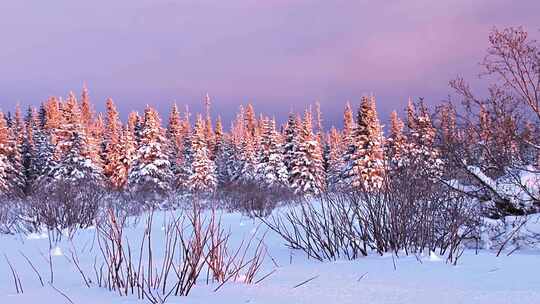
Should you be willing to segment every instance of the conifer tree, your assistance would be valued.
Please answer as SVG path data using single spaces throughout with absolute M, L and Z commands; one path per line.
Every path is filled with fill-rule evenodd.
M 40 127 L 39 119 L 38 114 L 35 108 L 29 107 L 26 114 L 24 120 L 25 136 L 23 145 L 22 149 L 23 161 L 23 166 L 25 169 L 25 174 L 27 182 L 26 189 L 24 190 L 28 191 L 31 184 L 37 177 L 37 171 L 36 173 L 35 163 L 37 156 L 37 152 L 35 140 L 35 135 Z
M 342 136 L 342 140 L 341 140 L 344 148 L 343 151 L 347 151 L 352 144 L 352 137 L 356 126 L 355 125 L 354 116 L 352 108 L 349 101 L 348 103 L 347 101 L 344 113 L 344 119 Z
M 131 112 L 128 117 L 128 124 L 132 130 L 137 147 L 140 142 L 142 135 L 141 133 L 142 129 L 142 120 L 138 113 L 136 112 Z
M 122 135 L 122 125 L 119 116 L 119 114 L 112 99 L 108 98 L 106 103 L 107 113 L 107 118 L 104 142 L 105 147 L 104 160 L 104 173 L 113 189 L 117 190 L 122 188 L 125 182 L 121 173 L 119 176 L 117 170 L 123 169 L 124 154 L 125 152 L 121 142 Z
M 36 176 L 32 186 L 37 187 L 50 177 L 53 169 L 57 166 L 58 159 L 55 154 L 56 149 L 55 145 L 57 141 L 55 136 L 59 118 L 58 104 L 52 98 L 48 102 L 42 105 L 40 113 L 40 123 L 42 127 L 37 127 L 33 133 L 36 153 L 33 163 L 33 170 Z M 55 112 L 58 111 L 57 114 L 51 114 Z
M 357 122 L 353 135 L 353 143 L 350 149 L 350 157 L 347 161 L 344 172 L 342 176 L 345 185 L 350 185 L 354 188 L 358 188 L 364 190 L 369 191 L 377 189 L 382 185 L 384 170 L 384 163 L 383 142 L 382 129 L 377 116 L 374 97 L 363 97 L 358 111 Z
M 339 182 L 341 170 L 343 169 L 342 146 L 342 140 L 341 133 L 334 127 L 332 127 L 328 135 L 327 144 L 328 142 L 328 160 L 327 179 L 327 183 L 332 190 L 338 187 Z
M 132 132 L 127 124 L 122 130 L 122 133 L 119 142 L 119 150 L 118 157 L 115 162 L 109 165 L 110 170 L 109 181 L 113 185 L 114 189 L 121 190 L 125 188 L 128 178 L 129 171 L 131 167 L 136 152 L 134 142 L 134 137 Z
M 144 198 L 150 200 L 158 199 L 167 194 L 171 189 L 171 185 L 173 178 L 169 157 L 166 150 L 168 146 L 167 140 L 160 124 L 161 122 L 158 114 L 152 107 L 146 106 L 144 117 L 144 122 L 142 126 L 140 143 L 133 163 L 130 169 L 128 177 L 128 185 L 130 190 L 134 193 L 140 194 Z
M 10 152 L 8 158 L 11 164 L 11 172 L 9 172 L 9 177 L 11 192 L 16 195 L 22 195 L 26 187 L 26 179 L 25 170 L 23 162 L 23 148 L 26 135 L 26 130 L 19 105 L 17 105 L 14 120 L 13 118 L 12 126 L 9 130 L 9 138 Z
M 91 152 L 88 138 L 81 120 L 81 113 L 76 99 L 71 92 L 66 101 L 62 106 L 62 122 L 58 130 L 57 135 L 56 154 L 58 158 L 59 162 L 51 171 L 49 175 L 53 180 L 52 182 L 60 181 L 70 183 L 74 185 L 81 182 L 89 183 L 97 185 L 101 184 L 103 180 L 101 168 L 95 165 L 91 157 Z
M 182 123 L 178 109 L 176 104 L 173 105 L 169 114 L 169 121 L 167 131 L 170 139 L 173 144 L 173 148 L 177 151 L 181 151 L 182 141 Z
M 422 100 L 419 101 L 418 108 L 411 102 L 409 102 L 408 111 L 408 132 L 409 130 L 408 139 L 408 158 L 410 162 L 414 167 L 418 176 L 421 176 L 431 178 L 440 176 L 443 163 L 440 157 L 440 153 L 435 144 L 436 131 L 432 123 L 431 118 Z
M 9 156 L 11 152 L 10 149 L 9 129 L 3 112 L 0 112 L 0 195 L 6 196 L 11 194 L 11 190 L 10 173 L 13 169 L 9 160 Z
M 241 145 L 239 162 L 240 166 L 237 175 L 237 180 L 240 182 L 250 182 L 254 180 L 256 176 L 257 156 L 256 150 L 257 148 L 256 137 L 249 132 L 244 132 L 241 141 Z
M 407 139 L 403 132 L 404 124 L 395 111 L 391 112 L 391 122 L 390 135 L 387 141 L 387 146 L 386 148 L 390 169 L 396 170 L 406 165 L 408 161 L 407 152 Z
M 324 191 L 325 182 L 325 175 L 322 156 L 322 150 L 317 141 L 313 133 L 312 126 L 312 118 L 310 110 L 306 110 L 303 123 L 300 125 L 299 136 L 299 142 L 292 164 L 292 169 L 290 175 L 290 186 L 296 194 L 307 195 L 317 195 Z
M 214 156 L 213 154 L 215 147 L 215 141 L 210 110 L 211 102 L 209 94 L 207 93 L 205 97 L 205 105 L 206 115 L 204 124 L 204 131 L 205 137 L 209 151 L 209 155 L 213 160 Z
M 258 151 L 258 160 L 256 168 L 257 174 L 257 182 L 269 188 L 276 187 L 283 187 L 288 186 L 288 173 L 283 160 L 283 153 L 281 144 L 280 135 L 276 130 L 275 125 L 275 120 L 263 119 L 262 128 L 261 140 Z
M 246 107 L 245 116 L 245 132 L 252 137 L 255 137 L 257 132 L 257 121 L 254 109 L 252 104 L 251 103 Z
M 222 121 L 219 115 L 216 122 L 215 133 L 215 152 L 214 150 L 216 169 L 216 175 L 218 182 L 218 186 L 222 187 L 229 184 L 233 179 L 234 174 L 232 165 L 234 161 L 234 151 L 230 136 L 229 136 L 223 132 Z
M 94 116 L 87 87 L 84 85 L 82 90 L 81 99 L 81 122 L 86 130 L 87 134 L 89 134 L 91 129 L 94 122 Z
M 195 126 L 192 143 L 193 154 L 192 173 L 189 179 L 189 188 L 191 192 L 199 193 L 200 192 L 213 192 L 216 188 L 217 184 L 215 163 L 209 156 L 207 143 L 205 135 L 205 124 L 200 115 L 198 115 Z
M 298 115 L 291 112 L 284 130 L 284 140 L 285 138 L 284 147 L 284 163 L 288 171 L 289 178 L 291 178 L 293 168 L 293 164 L 300 144 L 300 133 L 301 121 Z
M 184 117 L 181 121 L 180 136 L 180 145 L 179 154 L 176 156 L 178 160 L 178 165 L 176 168 L 174 185 L 176 189 L 183 191 L 189 191 L 189 179 L 192 174 L 192 167 L 193 157 L 192 142 L 193 136 L 191 128 L 191 122 L 190 120 L 191 114 L 187 105 L 184 112 Z

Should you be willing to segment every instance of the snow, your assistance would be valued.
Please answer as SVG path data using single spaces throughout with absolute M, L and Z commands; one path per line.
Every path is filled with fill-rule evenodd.
M 256 232 L 260 237 L 266 232 L 265 243 L 268 255 L 255 281 L 273 271 L 271 275 L 257 284 L 248 285 L 241 283 L 241 278 L 227 283 L 216 292 L 212 291 L 218 286 L 200 281 L 188 297 L 170 297 L 167 303 L 259 303 L 305 303 L 314 304 L 337 303 L 414 303 L 424 304 L 439 303 L 478 303 L 501 304 L 506 303 L 537 304 L 540 298 L 540 251 L 531 248 L 526 251 L 516 251 L 509 256 L 503 255 L 496 257 L 496 251 L 481 250 L 477 253 L 467 249 L 456 266 L 445 263 L 445 258 L 433 253 L 417 256 L 372 255 L 352 261 L 319 262 L 307 259 L 302 252 L 290 250 L 283 245 L 283 240 L 271 231 L 267 231 L 259 222 L 236 213 L 223 213 L 220 220 L 232 234 L 231 244 L 237 244 L 244 238 Z M 46 234 L 0 235 L 0 254 L 5 254 L 18 273 L 24 290 L 23 294 L 16 294 L 8 264 L 0 261 L 0 303 L 67 303 L 67 299 L 49 285 L 49 241 Z M 131 296 L 122 298 L 116 293 L 97 287 L 94 281 L 93 267 L 94 259 L 101 256 L 95 240 L 96 229 L 79 230 L 72 240 L 63 240 L 52 248 L 54 279 L 53 285 L 77 304 L 110 303 L 149 303 Z M 163 241 L 161 227 L 170 213 L 157 212 L 154 219 L 153 241 L 157 249 Z M 130 223 L 125 233 L 130 242 L 136 243 L 143 231 L 144 220 Z M 82 269 L 92 281 L 91 288 L 87 288 L 73 262 L 72 253 L 77 255 Z M 41 275 L 45 283 L 42 287 L 33 269 L 21 254 L 21 252 L 29 258 Z M 539 222 L 531 222 L 531 228 L 540 228 Z
M 57 246 L 52 249 L 51 250 L 51 255 L 54 256 L 63 256 L 63 253 L 60 247 Z

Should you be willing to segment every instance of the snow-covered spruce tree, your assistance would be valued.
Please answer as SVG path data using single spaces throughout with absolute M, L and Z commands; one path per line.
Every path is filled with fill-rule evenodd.
M 211 193 L 216 189 L 217 183 L 215 163 L 209 156 L 208 148 L 205 133 L 205 124 L 200 115 L 198 115 L 195 126 L 192 142 L 193 155 L 192 166 L 192 173 L 189 179 L 189 190 L 194 193 Z
M 54 130 L 56 138 L 55 144 L 56 148 L 55 155 L 60 160 L 70 150 L 72 143 L 73 133 L 78 132 L 83 132 L 84 128 L 81 121 L 80 111 L 77 100 L 73 92 L 70 92 L 67 97 L 65 102 L 59 102 L 59 106 L 60 114 L 58 118 L 58 125 Z
M 302 124 L 300 117 L 296 113 L 290 112 L 284 131 L 284 163 L 287 169 L 289 177 L 289 185 L 291 182 L 291 177 L 293 166 L 300 143 L 300 131 Z
M 71 134 L 70 143 L 70 149 L 63 155 L 58 164 L 52 171 L 51 175 L 53 179 L 52 183 L 61 182 L 67 183 L 74 186 L 91 185 L 97 186 L 102 184 L 103 180 L 101 169 L 94 164 L 90 157 L 90 152 L 88 149 L 88 143 L 84 132 L 75 132 Z
M 9 156 L 11 152 L 10 149 L 9 129 L 3 112 L 0 112 L 0 196 L 6 196 L 11 195 L 11 184 L 9 179 L 10 177 L 9 175 L 12 170 L 12 166 L 9 160 Z
M 178 164 L 175 169 L 174 188 L 180 191 L 189 191 L 189 179 L 192 174 L 192 169 L 193 155 L 192 144 L 193 134 L 192 134 L 190 118 L 191 115 L 188 108 L 186 107 L 184 115 L 184 119 L 181 121 L 180 136 L 180 143 L 179 153 L 177 156 Z
M 87 133 L 92 126 L 93 122 L 93 115 L 94 115 L 91 104 L 88 90 L 85 84 L 83 87 L 81 95 L 81 122 Z
M 134 161 L 130 169 L 128 177 L 128 184 L 129 190 L 139 198 L 146 202 L 154 202 L 163 198 L 170 192 L 173 178 L 169 156 L 166 150 L 168 147 L 168 141 L 160 124 L 161 122 L 158 113 L 151 107 L 147 105 L 144 115 L 144 120 L 141 131 L 141 138 Z
M 130 113 L 128 117 L 128 124 L 132 129 L 132 130 L 137 148 L 139 144 L 141 139 L 142 133 L 141 135 L 142 127 L 142 119 L 139 115 L 138 112 L 130 112 Z
M 256 181 L 261 185 L 268 188 L 283 187 L 288 186 L 288 173 L 283 160 L 283 154 L 280 136 L 275 127 L 275 120 L 266 118 L 262 123 L 262 131 L 260 143 L 258 151 L 258 160 L 256 168 Z
M 44 121 L 44 129 L 49 137 L 50 143 L 55 146 L 57 143 L 60 131 L 60 126 L 62 123 L 62 115 L 58 98 L 54 97 L 50 97 L 47 101 L 43 106 L 45 116 Z
M 19 105 L 17 105 L 14 120 L 13 118 L 12 126 L 9 130 L 10 153 L 8 158 L 11 164 L 12 171 L 9 174 L 10 187 L 13 195 L 22 196 L 26 188 L 26 178 L 23 160 L 23 150 L 26 132 L 22 115 Z
M 241 108 L 234 125 L 233 134 L 233 141 L 235 148 L 236 157 L 231 164 L 235 172 L 234 177 L 234 181 L 240 184 L 245 183 L 250 183 L 255 182 L 257 161 L 257 149 L 259 142 L 259 136 L 260 134 L 257 122 L 252 105 L 249 104 L 245 113 L 242 106 Z
M 177 183 L 176 178 L 181 174 L 182 156 L 183 139 L 182 130 L 182 123 L 178 109 L 176 103 L 174 103 L 171 108 L 169 113 L 169 117 L 167 129 L 167 136 L 169 140 L 169 146 L 168 150 L 169 154 L 169 158 L 171 163 L 171 169 L 173 173 L 173 189 L 177 190 Z
M 356 123 L 354 120 L 354 116 L 352 108 L 350 102 L 347 102 L 346 105 L 343 118 L 343 125 L 342 138 L 341 140 L 343 149 L 341 150 L 346 153 L 353 143 L 353 133 L 356 127 Z
M 340 132 L 334 127 L 332 127 L 327 137 L 328 155 L 327 180 L 327 184 L 330 190 L 336 190 L 339 184 L 341 170 L 343 169 L 343 162 L 342 153 L 343 149 L 342 144 L 342 137 Z
M 390 135 L 387 139 L 386 150 L 387 159 L 391 170 L 397 170 L 407 165 L 408 159 L 407 155 L 408 151 L 407 143 L 407 139 L 403 132 L 404 124 L 395 111 L 391 112 L 391 120 Z
M 355 150 L 354 133 L 357 127 L 354 117 L 353 111 L 350 102 L 347 102 L 345 108 L 343 116 L 343 129 L 341 133 L 340 146 L 336 149 L 338 149 L 342 159 L 338 162 L 342 164 L 341 165 L 339 176 L 340 177 L 334 178 L 334 188 L 349 188 L 350 186 L 344 177 L 349 169 L 348 166 L 352 161 L 354 157 Z
M 43 104 L 41 108 L 39 121 L 35 125 L 40 124 L 35 129 L 33 133 L 33 139 L 35 147 L 35 154 L 32 163 L 32 170 L 36 176 L 32 181 L 32 188 L 36 187 L 49 177 L 53 169 L 57 166 L 58 160 L 55 154 L 56 149 L 55 146 L 56 141 L 55 132 L 55 122 L 52 120 L 57 118 L 53 115 L 49 114 L 50 108 L 53 111 L 58 110 L 54 104 L 52 107 L 50 101 L 45 104 Z
M 182 123 L 178 109 L 176 104 L 173 104 L 170 111 L 169 116 L 169 120 L 167 129 L 167 133 L 173 145 L 173 147 L 176 151 L 180 151 L 182 144 Z
M 353 143 L 349 150 L 350 156 L 345 164 L 345 169 L 342 175 L 345 185 L 349 185 L 353 188 L 369 191 L 377 189 L 382 186 L 384 171 L 384 161 L 382 128 L 378 119 L 376 110 L 374 97 L 363 97 L 358 111 L 356 128 L 353 133 Z
M 244 117 L 245 119 L 245 124 L 244 128 L 246 133 L 253 137 L 256 137 L 257 135 L 258 130 L 258 126 L 256 117 L 254 109 L 252 104 L 251 103 L 247 105 Z
M 431 178 L 436 178 L 442 174 L 443 161 L 440 157 L 440 153 L 435 144 L 436 131 L 432 124 L 430 116 L 422 100 L 418 103 L 418 108 L 411 102 L 409 102 L 408 111 L 408 156 L 409 162 L 415 169 L 419 176 Z
M 87 135 L 89 139 L 89 149 L 91 158 L 96 165 L 103 168 L 103 162 L 106 145 L 104 140 L 105 132 L 105 119 L 102 113 L 98 113 L 97 117 L 91 127 Z
M 134 137 L 132 131 L 129 126 L 125 126 L 121 132 L 121 136 L 119 140 L 118 151 L 118 156 L 115 161 L 109 164 L 110 174 L 108 177 L 110 184 L 114 185 L 115 189 L 120 190 L 124 190 L 127 182 L 129 170 L 133 161 L 136 152 L 135 147 Z
M 240 174 L 242 167 L 242 148 L 243 139 L 245 131 L 244 113 L 244 109 L 242 105 L 240 105 L 239 110 L 234 121 L 233 121 L 231 125 L 230 138 L 228 148 L 226 145 L 227 153 L 231 155 L 227 160 L 226 166 L 230 177 L 230 181 L 235 183 L 241 178 Z
M 325 175 L 322 156 L 322 150 L 317 141 L 312 129 L 312 117 L 310 111 L 306 109 L 304 120 L 300 126 L 299 135 L 299 144 L 292 162 L 292 169 L 290 173 L 290 187 L 297 195 L 317 195 L 321 193 L 325 190 Z
M 231 184 L 234 172 L 230 166 L 232 164 L 232 160 L 234 156 L 233 146 L 231 140 L 229 136 L 223 132 L 222 122 L 219 116 L 216 122 L 215 133 L 215 150 L 214 150 L 216 169 L 216 174 L 218 182 L 218 187 L 222 187 Z
M 89 92 L 85 84 L 83 87 L 81 97 L 81 123 L 87 136 L 89 149 L 92 160 L 97 166 L 104 166 L 103 160 L 101 157 L 105 150 L 106 144 L 103 137 L 105 133 L 103 118 L 100 112 L 98 118 L 94 121 L 94 111 L 90 99 Z
M 122 132 L 122 125 L 119 116 L 119 114 L 114 104 L 113 100 L 109 98 L 106 102 L 107 116 L 104 140 L 105 151 L 103 155 L 104 165 L 104 173 L 112 189 L 119 190 L 124 186 L 125 181 L 122 177 L 123 174 L 117 171 L 124 168 L 123 160 L 124 162 L 124 150 L 121 142 Z
M 215 141 L 213 128 L 212 123 L 211 113 L 210 110 L 211 102 L 209 94 L 207 93 L 204 100 L 206 114 L 204 124 L 204 132 L 210 158 L 214 160 Z
M 95 165 L 104 168 L 105 154 L 106 144 L 104 139 L 105 133 L 105 123 L 102 115 L 100 112 L 95 120 L 94 117 L 94 112 L 86 86 L 83 86 L 81 97 L 81 122 L 87 137 L 90 156 Z
M 35 169 L 35 162 L 37 155 L 37 151 L 35 141 L 35 134 L 40 126 L 36 109 L 32 107 L 28 107 L 24 121 L 25 135 L 22 150 L 23 161 L 23 165 L 25 169 L 25 174 L 27 183 L 25 191 L 29 191 L 32 183 L 37 177 L 37 173 Z
M 56 154 L 58 158 L 58 163 L 52 170 L 49 175 L 51 178 L 47 183 L 64 183 L 79 186 L 83 183 L 91 185 L 101 185 L 103 181 L 102 171 L 100 167 L 96 166 L 92 160 L 90 147 L 88 138 L 81 120 L 81 113 L 76 99 L 70 94 L 66 103 L 62 105 L 62 113 L 63 119 L 59 129 L 56 147 Z
M 241 145 L 239 161 L 240 167 L 237 176 L 236 180 L 241 183 L 245 183 L 254 181 L 256 176 L 257 159 L 257 155 L 256 151 L 257 143 L 256 144 L 257 138 L 250 132 L 244 132 L 241 141 Z

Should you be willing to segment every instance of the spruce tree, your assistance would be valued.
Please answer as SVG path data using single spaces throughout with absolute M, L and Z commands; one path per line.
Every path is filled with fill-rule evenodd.
M 122 133 L 122 125 L 119 118 L 119 114 L 114 104 L 113 100 L 109 98 L 106 103 L 107 113 L 107 118 L 104 141 L 105 151 L 103 159 L 104 161 L 104 173 L 108 180 L 109 184 L 113 189 L 118 190 L 122 188 L 125 182 L 123 178 L 119 178 L 118 170 L 123 168 L 124 152 L 121 141 Z
M 407 145 L 407 139 L 403 132 L 404 124 L 395 111 L 391 112 L 391 120 L 390 135 L 387 140 L 386 151 L 389 164 L 391 170 L 397 170 L 408 164 L 408 158 L 407 154 L 408 150 Z
M 284 130 L 284 163 L 288 171 L 289 178 L 291 178 L 292 171 L 293 169 L 293 165 L 300 142 L 300 131 L 301 123 L 300 118 L 296 114 L 291 112 Z
M 11 188 L 10 173 L 13 169 L 9 160 L 9 156 L 11 152 L 9 133 L 8 125 L 3 112 L 0 112 L 0 195 L 5 196 L 11 195 Z
M 288 173 L 283 160 L 283 154 L 280 136 L 275 127 L 275 120 L 271 120 L 267 118 L 263 120 L 262 129 L 261 140 L 258 151 L 258 160 L 256 168 L 257 175 L 256 179 L 258 183 L 268 188 L 288 186 Z
M 353 142 L 349 150 L 350 156 L 345 164 L 345 169 L 342 176 L 345 185 L 349 185 L 355 188 L 370 191 L 378 189 L 382 185 L 384 172 L 384 164 L 383 141 L 382 129 L 377 116 L 374 97 L 363 97 L 358 112 L 356 128 L 353 133 Z
M 410 102 L 408 109 L 408 159 L 419 177 L 435 178 L 441 175 L 443 162 L 440 157 L 440 152 L 435 145 L 435 141 L 436 131 L 432 123 L 431 118 L 426 107 L 421 99 L 417 106 Z
M 58 158 L 58 162 L 48 175 L 54 180 L 52 182 L 66 182 L 75 185 L 81 182 L 97 185 L 100 185 L 103 181 L 102 170 L 92 161 L 89 140 L 82 122 L 80 108 L 72 92 L 65 103 L 62 106 L 62 120 L 57 133 L 56 155 Z
M 306 110 L 303 123 L 300 125 L 299 136 L 299 142 L 292 165 L 292 170 L 290 174 L 290 186 L 296 194 L 305 195 L 317 195 L 321 193 L 325 190 L 325 175 L 322 156 L 322 150 L 313 133 L 311 112 Z
M 119 144 L 118 156 L 114 162 L 110 163 L 109 167 L 110 171 L 109 180 L 116 190 L 124 190 L 128 179 L 128 174 L 135 156 L 134 135 L 127 124 L 123 129 L 120 137 Z
M 9 138 L 10 152 L 8 158 L 11 164 L 11 172 L 9 172 L 9 177 L 11 192 L 15 195 L 21 195 L 24 193 L 26 186 L 26 179 L 23 155 L 23 150 L 26 134 L 26 130 L 19 105 L 17 105 L 14 119 L 13 120 L 12 126 L 9 130 Z
M 210 158 L 205 133 L 205 124 L 200 115 L 198 115 L 195 126 L 192 143 L 193 154 L 192 173 L 189 179 L 189 191 L 196 193 L 204 193 L 213 192 L 216 188 L 217 184 L 215 163 Z
M 160 119 L 157 112 L 152 107 L 146 106 L 144 117 L 144 121 L 142 126 L 140 143 L 133 164 L 130 169 L 128 179 L 128 185 L 131 192 L 140 195 L 143 199 L 151 201 L 157 200 L 168 194 L 171 189 L 171 184 L 173 180 L 173 174 L 168 154 L 166 150 L 168 146 L 168 142 L 160 123 Z
M 336 189 L 339 185 L 340 177 L 341 170 L 343 169 L 342 146 L 342 140 L 341 133 L 334 127 L 332 127 L 328 136 L 327 142 L 328 146 L 328 159 L 327 178 L 327 182 L 328 186 L 332 189 Z

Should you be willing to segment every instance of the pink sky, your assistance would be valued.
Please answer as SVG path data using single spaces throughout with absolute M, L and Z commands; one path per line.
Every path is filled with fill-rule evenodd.
M 406 1 L 342 0 L 275 0 L 257 1 L 189 0 L 181 1 L 147 0 L 42 1 L 38 0 L 17 0 L 0 3 L 0 35 L 2 42 L 0 49 L 0 105 L 4 111 L 13 109 L 16 102 L 23 104 L 37 104 L 51 95 L 66 95 L 69 90 L 80 91 L 83 81 L 88 84 L 93 99 L 100 111 L 106 97 L 112 96 L 125 116 L 131 109 L 142 110 L 147 102 L 166 112 L 173 100 L 199 110 L 201 97 L 208 91 L 213 98 L 214 114 L 221 113 L 227 120 L 241 103 L 253 102 L 257 110 L 283 118 L 291 108 L 300 111 L 310 102 L 320 100 L 328 123 L 339 123 L 343 105 L 349 99 L 355 104 L 363 94 L 376 94 L 380 113 L 384 116 L 392 109 L 402 109 L 408 97 L 424 97 L 433 104 L 449 95 L 448 80 L 459 74 L 474 80 L 478 71 L 477 63 L 481 60 L 487 46 L 487 35 L 492 27 L 525 26 L 534 36 L 538 36 L 540 4 L 539 0 L 410 0 Z

